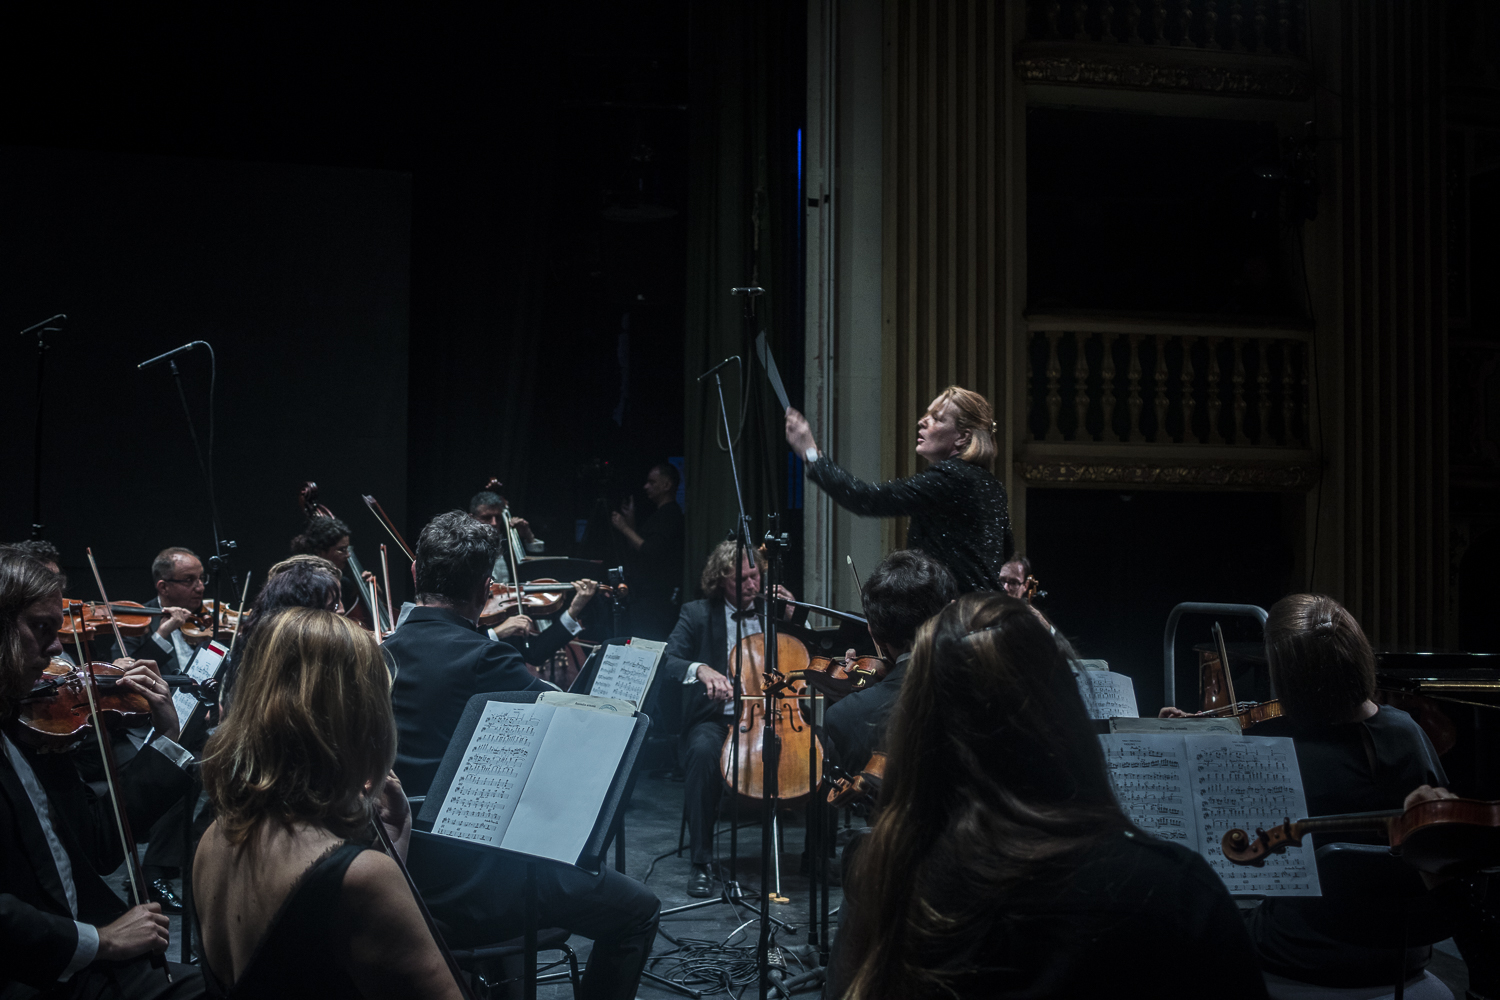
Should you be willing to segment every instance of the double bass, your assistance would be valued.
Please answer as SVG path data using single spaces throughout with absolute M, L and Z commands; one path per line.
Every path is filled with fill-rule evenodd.
M 354 606 L 345 609 L 345 615 L 373 632 L 379 637 L 390 633 L 395 625 L 388 604 L 383 605 L 378 596 L 373 574 L 367 575 L 352 546 L 348 550 L 348 564 L 352 574 L 357 596 Z M 299 490 L 299 509 L 309 521 L 317 517 L 334 518 L 334 513 L 318 501 L 318 485 L 308 480 Z

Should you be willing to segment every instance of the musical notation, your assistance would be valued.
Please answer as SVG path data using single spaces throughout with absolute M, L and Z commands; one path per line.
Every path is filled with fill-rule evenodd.
M 611 645 L 606 647 L 590 693 L 596 697 L 612 698 L 631 703 L 639 710 L 645 699 L 666 644 L 632 637 L 630 645 Z
M 1291 739 L 1250 736 L 1153 734 L 1111 734 L 1100 737 L 1115 794 L 1127 816 L 1142 830 L 1200 853 L 1235 895 L 1321 895 L 1311 849 L 1293 849 L 1269 859 L 1260 869 L 1232 865 L 1222 854 L 1221 839 L 1230 828 L 1253 830 L 1306 814 L 1305 797 Z
M 494 846 L 500 846 L 537 755 L 541 740 L 556 709 L 552 705 L 488 702 L 476 727 L 432 831 L 437 834 Z
M 1084 668 L 1074 670 L 1077 684 L 1090 718 L 1099 719 L 1122 718 L 1137 718 L 1139 714 L 1132 681 L 1128 675 L 1102 670 Z

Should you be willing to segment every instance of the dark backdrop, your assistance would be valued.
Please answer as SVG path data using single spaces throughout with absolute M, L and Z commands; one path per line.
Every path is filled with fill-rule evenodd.
M 0 310 L 0 368 L 6 372 L 0 457 L 7 487 L 0 494 L 0 541 L 25 537 L 31 524 L 35 343 L 14 332 L 59 311 L 70 315 L 63 333 L 49 335 L 42 459 L 45 536 L 61 548 L 74 595 L 94 597 L 83 550 L 93 547 L 113 598 L 143 600 L 152 596 L 149 563 L 168 544 L 186 545 L 206 557 L 213 549 L 208 506 L 177 391 L 167 364 L 137 371 L 137 362 L 192 340 L 208 340 L 217 352 L 215 466 L 224 536 L 239 543 L 236 565 L 260 577 L 301 527 L 295 489 L 304 478 L 325 482 L 324 502 L 355 526 L 371 563 L 375 539 L 356 489 L 372 491 L 401 519 L 405 504 L 410 181 L 391 172 L 252 164 L 73 151 L 0 148 L 0 272 L 6 276 Z M 210 357 L 200 348 L 178 361 L 202 444 L 207 448 Z

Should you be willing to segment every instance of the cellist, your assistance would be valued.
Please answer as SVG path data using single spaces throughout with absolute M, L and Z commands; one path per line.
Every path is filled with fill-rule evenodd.
M 28 695 L 53 655 L 61 651 L 61 580 L 41 563 L 24 555 L 0 555 L 0 784 L 0 994 L 26 993 L 25 986 L 55 997 L 105 995 L 134 998 L 186 998 L 202 996 L 204 986 L 196 969 L 172 965 L 173 984 L 147 958 L 168 946 L 168 919 L 154 903 L 127 908 L 97 873 L 115 870 L 123 853 L 104 800 L 93 797 L 78 774 L 73 753 L 33 755 L 18 736 L 19 700 Z M 175 743 L 177 723 L 169 692 L 149 662 L 138 661 L 122 683 L 147 698 L 160 735 L 120 769 L 122 798 L 133 824 L 142 830 L 185 794 L 192 781 L 181 768 L 192 758 Z
M 737 575 L 735 562 L 736 542 L 727 540 L 711 551 L 699 580 L 706 597 L 684 605 L 669 639 L 660 672 L 666 685 L 676 682 L 690 686 L 683 693 L 683 730 L 679 738 L 679 757 L 686 772 L 685 805 L 692 848 L 692 871 L 686 888 L 689 895 L 702 898 L 713 894 L 714 875 L 710 870 L 714 818 L 724 786 L 720 768 L 720 755 L 733 718 L 734 705 L 729 658 L 738 638 L 762 631 L 754 603 L 760 594 L 762 563 L 757 552 L 747 549 Z M 778 585 L 775 595 L 784 600 L 796 600 L 789 590 Z M 662 687 L 661 698 L 671 697 L 670 688 Z

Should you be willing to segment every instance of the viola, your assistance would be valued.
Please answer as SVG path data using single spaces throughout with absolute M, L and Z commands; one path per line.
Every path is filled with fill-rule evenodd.
M 198 613 L 191 615 L 187 621 L 181 625 L 181 630 L 185 638 L 194 642 L 212 638 L 222 641 L 230 641 L 239 626 L 240 614 L 232 610 L 226 605 L 215 616 L 216 602 L 211 599 L 203 599 L 202 610 Z
M 883 780 L 887 761 L 886 754 L 880 751 L 874 751 L 865 766 L 857 775 L 835 778 L 827 794 L 827 802 L 834 807 L 852 806 L 864 802 L 877 801 Z
M 739 677 L 742 708 L 721 749 L 720 769 L 726 785 L 751 799 L 764 799 L 766 691 L 773 690 L 772 728 L 782 743 L 777 770 L 777 796 L 785 803 L 808 796 L 821 782 L 823 752 L 801 712 L 798 699 L 804 695 L 805 684 L 794 676 L 804 676 L 811 661 L 806 645 L 789 633 L 777 632 L 777 674 L 767 676 L 765 636 L 759 633 L 743 638 L 729 657 L 730 678 Z M 811 760 L 802 747 L 812 740 Z
M 1404 809 L 1333 815 L 1285 822 L 1268 830 L 1258 828 L 1254 840 L 1244 830 L 1232 829 L 1225 834 L 1220 845 L 1226 858 L 1235 864 L 1261 867 L 1268 856 L 1299 845 L 1307 834 L 1371 830 L 1385 832 L 1392 852 L 1422 871 L 1443 875 L 1475 870 L 1500 863 L 1500 802 L 1449 798 L 1424 800 Z

